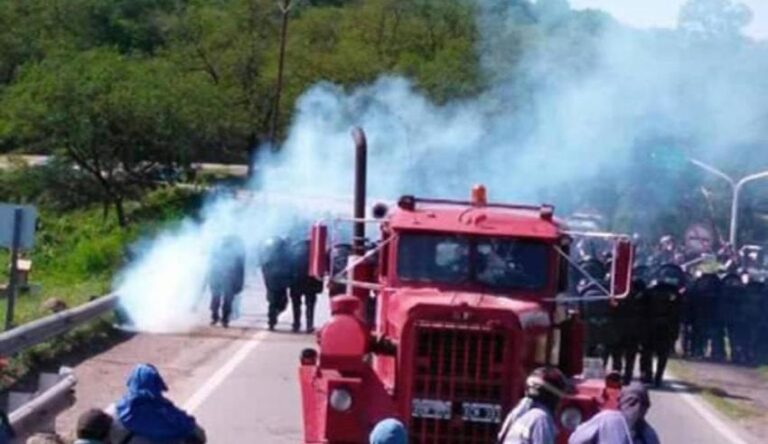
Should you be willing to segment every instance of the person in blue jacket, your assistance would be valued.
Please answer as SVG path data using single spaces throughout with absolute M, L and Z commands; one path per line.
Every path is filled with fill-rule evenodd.
M 127 391 L 121 399 L 107 411 L 114 417 L 109 442 L 125 444 L 206 444 L 206 435 L 194 418 L 176 406 L 163 395 L 168 389 L 158 370 L 152 364 L 139 364 L 133 369 L 127 381 Z

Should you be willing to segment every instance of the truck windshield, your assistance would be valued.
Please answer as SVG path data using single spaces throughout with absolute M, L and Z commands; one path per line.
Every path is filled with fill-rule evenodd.
M 534 290 L 541 289 L 547 284 L 548 276 L 550 248 L 547 244 L 530 240 L 504 237 L 472 236 L 445 234 L 426 234 L 404 233 L 399 236 L 397 270 L 399 278 L 404 281 L 443 284 L 471 284 L 483 286 L 493 291 L 516 289 Z

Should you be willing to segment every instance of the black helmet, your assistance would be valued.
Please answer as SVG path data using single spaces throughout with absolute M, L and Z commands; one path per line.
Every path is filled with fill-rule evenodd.
M 632 270 L 632 280 L 637 283 L 646 284 L 649 280 L 651 272 L 650 267 L 643 265 L 635 265 Z
M 261 253 L 266 260 L 271 260 L 275 259 L 280 254 L 284 253 L 287 243 L 285 239 L 278 236 L 267 238 L 262 245 Z
M 594 258 L 589 258 L 582 261 L 578 264 L 589 276 L 598 281 L 605 279 L 607 272 L 605 264 L 599 260 Z
M 664 285 L 679 289 L 685 286 L 685 273 L 682 268 L 675 264 L 664 264 L 657 270 L 651 283 L 651 286 Z
M 728 273 L 721 278 L 721 281 L 724 287 L 729 288 L 740 288 L 744 286 L 742 279 L 738 274 L 734 273 Z

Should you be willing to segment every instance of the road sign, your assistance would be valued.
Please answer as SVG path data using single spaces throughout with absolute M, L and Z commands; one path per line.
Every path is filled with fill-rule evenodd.
M 19 243 L 19 248 L 24 250 L 33 248 L 34 243 L 34 239 L 37 216 L 37 211 L 34 206 L 26 205 L 17 205 L 5 203 L 0 203 L 0 247 L 12 248 L 13 244 L 14 232 L 15 213 L 16 209 L 21 209 L 21 221 Z

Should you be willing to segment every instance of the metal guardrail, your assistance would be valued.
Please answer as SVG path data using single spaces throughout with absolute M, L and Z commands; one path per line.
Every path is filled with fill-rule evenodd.
M 70 372 L 63 374 L 61 380 L 43 392 L 39 393 L 32 399 L 9 414 L 8 417 L 12 428 L 18 433 L 22 433 L 26 431 L 42 418 L 66 407 L 72 400 L 74 388 L 77 382 L 76 376 Z
M 101 297 L 83 305 L 57 313 L 22 325 L 0 334 L 0 356 L 9 356 L 41 343 L 47 340 L 66 332 L 87 322 L 95 319 L 116 308 L 118 299 L 116 294 Z

